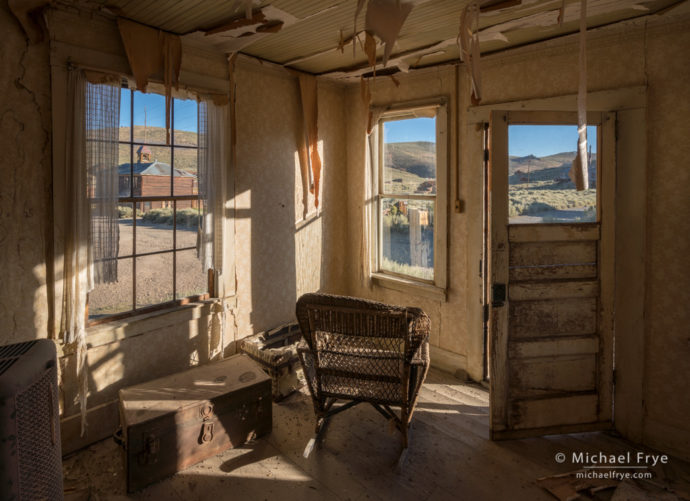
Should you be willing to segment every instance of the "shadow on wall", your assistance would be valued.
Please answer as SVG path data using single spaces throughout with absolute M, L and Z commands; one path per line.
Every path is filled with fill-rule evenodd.
M 250 68 L 237 73 L 237 132 L 235 184 L 236 209 L 234 215 L 237 229 L 235 238 L 238 298 L 238 338 L 272 328 L 294 317 L 296 298 L 295 207 L 295 169 L 294 164 L 295 132 L 301 124 L 299 108 L 299 92 L 296 79 Z
M 105 335 L 109 339 L 120 338 L 109 342 L 104 338 L 104 333 L 90 332 L 88 355 L 88 383 L 89 393 L 86 437 L 80 437 L 80 407 L 77 400 L 79 384 L 76 369 L 76 356 L 69 353 L 60 359 L 61 378 L 60 393 L 62 412 L 62 429 L 63 455 L 111 435 L 119 427 L 118 391 L 122 388 L 183 371 L 190 367 L 208 362 L 210 357 L 210 346 L 211 304 L 200 307 L 191 306 L 171 312 L 166 312 L 129 324 L 123 323 L 121 329 L 109 329 Z

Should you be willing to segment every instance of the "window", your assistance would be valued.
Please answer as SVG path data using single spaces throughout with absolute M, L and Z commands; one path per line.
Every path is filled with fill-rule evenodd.
M 118 185 L 119 235 L 117 283 L 98 284 L 89 295 L 89 320 L 93 322 L 114 315 L 129 314 L 179 302 L 189 298 L 198 299 L 206 296 L 209 290 L 208 274 L 197 257 L 197 234 L 202 206 L 198 191 L 197 151 L 199 146 L 198 105 L 194 100 L 174 99 L 171 111 L 170 145 L 166 145 L 165 112 L 165 98 L 161 95 L 122 89 L 120 112 Z
M 508 180 L 509 190 L 509 224 L 596 222 L 597 218 L 597 148 L 598 126 L 587 126 L 588 148 L 588 189 L 577 191 L 568 174 L 576 154 L 575 148 L 577 143 L 578 134 L 576 125 L 526 124 L 512 124 L 508 126 L 509 154 Z
M 445 288 L 446 195 L 447 185 L 446 138 L 445 107 L 440 105 L 418 108 L 384 113 L 379 121 L 378 134 L 378 192 L 377 201 L 378 229 L 376 269 L 379 274 L 411 280 Z

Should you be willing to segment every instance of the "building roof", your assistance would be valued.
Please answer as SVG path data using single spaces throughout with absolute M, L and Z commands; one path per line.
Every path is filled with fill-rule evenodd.
M 152 162 L 136 163 L 133 166 L 133 170 L 134 175 L 161 176 L 171 176 L 170 170 L 171 168 L 169 164 L 157 161 Z M 130 163 L 119 164 L 118 171 L 120 175 L 129 175 L 132 171 L 130 167 Z M 196 178 L 197 176 L 193 174 L 176 168 L 174 171 L 174 177 L 183 177 Z

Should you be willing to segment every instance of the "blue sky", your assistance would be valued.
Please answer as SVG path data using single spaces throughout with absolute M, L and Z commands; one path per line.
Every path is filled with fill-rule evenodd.
M 165 97 L 157 94 L 145 94 L 134 90 L 134 125 L 146 125 L 150 127 L 165 127 Z M 174 99 L 174 129 L 197 132 L 197 102 L 193 100 L 184 100 Z M 130 125 L 130 107 L 131 91 L 123 89 L 121 93 L 120 122 L 120 127 L 126 127 Z
M 521 156 L 533 155 L 541 157 L 563 152 L 571 152 L 576 151 L 578 137 L 576 125 L 510 125 L 509 130 L 509 156 Z M 591 144 L 592 152 L 596 152 L 596 126 L 587 126 L 588 151 Z
M 435 142 L 435 118 L 416 118 L 410 119 L 385 122 L 384 129 L 384 141 L 388 143 L 418 141 L 424 141 Z
M 526 156 L 530 154 L 541 157 L 563 152 L 575 151 L 577 147 L 577 127 L 573 125 L 511 125 L 509 129 L 509 156 Z M 384 129 L 384 140 L 389 143 L 415 141 L 435 141 L 435 119 L 429 118 L 418 118 L 385 122 Z M 588 126 L 588 147 L 592 146 L 592 152 L 596 152 L 596 126 Z

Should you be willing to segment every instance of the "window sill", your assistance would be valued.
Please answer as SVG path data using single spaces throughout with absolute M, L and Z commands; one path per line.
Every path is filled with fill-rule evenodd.
M 211 314 L 211 306 L 219 301 L 217 298 L 210 299 L 150 312 L 92 326 L 87 328 L 87 344 L 88 348 L 101 346 L 143 334 L 147 332 L 198 319 Z
M 386 288 L 413 295 L 420 296 L 437 301 L 444 302 L 447 300 L 446 295 L 446 290 L 442 288 L 429 284 L 423 283 L 410 279 L 389 275 L 382 273 L 372 273 L 372 279 L 375 285 Z

